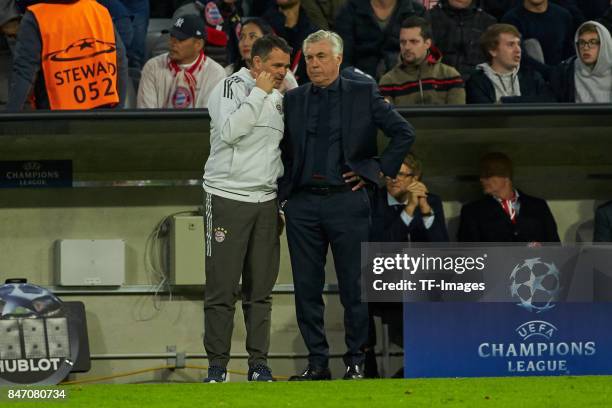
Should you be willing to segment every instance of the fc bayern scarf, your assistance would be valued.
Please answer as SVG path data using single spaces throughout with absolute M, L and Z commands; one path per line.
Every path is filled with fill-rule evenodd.
M 195 107 L 197 83 L 196 75 L 203 69 L 206 58 L 202 50 L 196 61 L 189 68 L 183 69 L 174 61 L 168 58 L 168 67 L 174 76 L 171 88 L 163 107 L 166 108 L 183 109 Z

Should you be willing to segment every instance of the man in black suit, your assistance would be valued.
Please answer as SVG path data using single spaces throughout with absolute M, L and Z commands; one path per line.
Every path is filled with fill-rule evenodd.
M 343 359 L 347 368 L 344 379 L 362 378 L 363 349 L 368 337 L 368 319 L 367 304 L 361 302 L 360 271 L 360 243 L 368 241 L 370 232 L 371 205 L 367 185 L 382 184 L 383 176 L 395 177 L 414 139 L 413 128 L 380 95 L 375 84 L 353 81 L 339 76 L 339 69 L 342 62 L 342 40 L 336 33 L 321 30 L 310 35 L 304 42 L 304 54 L 311 83 L 289 91 L 284 98 L 285 132 L 281 147 L 285 174 L 279 182 L 279 198 L 284 207 L 295 291 L 296 313 L 299 327 L 309 352 L 309 364 L 304 372 L 291 378 L 295 380 L 322 380 L 332 378 L 328 367 L 329 351 L 323 323 L 324 305 L 322 294 L 325 277 L 324 269 L 328 245 L 332 248 L 340 295 L 344 310 L 346 352 Z M 391 140 L 382 155 L 378 158 L 376 134 L 379 127 Z
M 412 154 L 407 154 L 395 178 L 386 178 L 386 189 L 380 189 L 375 196 L 372 223 L 371 242 L 401 242 L 414 243 L 445 242 L 449 241 L 441 199 L 437 195 L 430 193 L 427 187 L 422 180 L 422 163 Z M 395 344 L 403 348 L 403 303 L 369 303 L 370 319 L 370 329 L 368 347 L 366 352 L 365 375 L 369 377 L 377 377 L 378 375 L 374 350 L 376 343 L 376 333 L 373 317 L 380 316 L 389 329 L 389 339 Z M 403 378 L 403 369 L 398 372 Z
M 422 171 L 421 162 L 412 154 L 408 154 L 402 164 L 400 170 L 395 178 L 386 178 L 386 189 L 380 189 L 376 195 L 372 225 L 371 241 L 376 242 L 445 242 L 449 241 L 442 204 L 438 196 L 429 192 L 427 186 L 421 181 Z
M 521 191 L 514 188 L 512 180 L 512 164 L 510 160 L 505 154 L 496 152 L 485 155 L 481 161 L 480 179 L 484 192 L 487 196 L 476 201 L 464 205 L 461 212 L 458 240 L 462 242 L 522 242 L 536 244 L 550 242 L 560 242 L 555 221 L 551 212 L 545 200 L 530 196 Z

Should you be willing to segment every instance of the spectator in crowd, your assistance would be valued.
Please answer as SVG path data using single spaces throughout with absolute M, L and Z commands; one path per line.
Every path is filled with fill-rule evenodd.
M 602 25 L 594 21 L 588 21 L 579 27 L 575 35 L 577 56 L 572 57 L 553 69 L 551 76 L 551 86 L 559 102 L 580 103 L 612 103 L 612 38 L 609 31 Z
M 593 242 L 612 242 L 612 200 L 598 207 L 595 213 L 594 229 L 594 233 Z
M 173 18 L 184 15 L 191 14 L 198 14 L 203 18 L 206 24 L 207 43 L 205 53 L 223 66 L 236 62 L 240 57 L 238 47 L 238 37 L 240 29 L 240 9 L 237 4 L 237 0 L 192 0 L 178 8 L 173 14 Z
M 554 97 L 542 77 L 538 72 L 527 67 L 520 67 L 521 57 L 520 33 L 514 26 L 506 24 L 494 24 L 487 29 L 481 38 L 481 46 L 489 62 L 478 65 L 466 83 L 466 98 L 468 104 L 485 103 L 554 102 Z
M 302 0 L 302 6 L 314 26 L 326 30 L 333 30 L 335 27 L 335 20 L 339 10 L 346 0 Z
M 523 40 L 534 39 L 538 41 L 543 51 L 544 63 L 548 65 L 556 65 L 568 58 L 574 53 L 572 42 L 575 25 L 572 15 L 566 9 L 547 0 L 523 0 L 522 4 L 508 11 L 502 19 L 503 23 L 514 25 L 521 34 Z
M 198 15 L 192 14 L 179 17 L 174 21 L 170 34 L 170 51 L 149 60 L 143 69 L 138 91 L 137 108 L 160 108 L 171 109 L 204 108 L 208 107 L 208 99 L 212 91 L 226 76 L 224 68 L 204 53 L 206 34 L 203 19 Z
M 480 163 L 480 180 L 485 197 L 464 205 L 461 211 L 458 238 L 459 242 L 518 242 L 535 243 L 560 242 L 554 218 L 546 202 L 542 199 L 530 196 L 514 187 L 512 163 L 508 156 L 499 152 L 485 154 Z
M 16 43 L 8 104 L 7 109 L 15 111 L 23 109 L 34 86 L 34 106 L 39 109 L 59 109 L 84 110 L 97 108 L 123 106 L 125 91 L 128 79 L 126 54 L 122 41 L 115 29 L 110 15 L 107 9 L 93 0 L 58 0 L 43 2 L 29 6 L 21 22 Z
M 422 180 L 422 163 L 412 154 L 407 154 L 395 178 L 386 178 L 386 188 L 377 190 L 374 196 L 371 239 L 372 242 L 399 242 L 416 243 L 445 242 L 449 241 L 441 199 L 437 195 L 430 193 L 427 186 Z M 376 341 L 376 335 L 373 316 L 381 316 L 383 323 L 388 324 L 390 341 L 403 348 L 403 330 L 402 303 L 369 303 L 370 318 L 370 332 L 367 351 L 372 354 Z M 374 374 L 367 377 L 373 377 L 377 371 L 374 358 L 367 358 L 365 372 Z M 401 373 L 403 378 L 403 369 Z
M 338 13 L 336 21 L 336 30 L 344 42 L 344 55 L 343 60 L 344 66 L 353 66 L 365 72 L 377 80 L 397 64 L 399 49 L 399 35 L 401 23 L 410 16 L 424 16 L 425 10 L 422 5 L 412 0 L 348 0 Z
M 210 364 L 205 382 L 224 382 L 227 378 L 226 367 L 229 361 L 235 307 L 241 278 L 242 304 L 246 328 L 246 348 L 249 354 L 248 381 L 273 381 L 267 358 L 270 339 L 271 293 L 278 277 L 280 254 L 280 219 L 277 199 L 277 180 L 283 173 L 279 144 L 283 136 L 282 96 L 278 90 L 282 83 L 290 60 L 290 48 L 284 40 L 276 36 L 264 36 L 253 44 L 251 69 L 243 68 L 221 82 L 211 93 L 209 110 L 211 121 L 211 151 L 205 166 L 204 176 L 206 235 L 206 286 L 204 308 L 205 323 L 204 344 Z
M 431 27 L 427 20 L 421 17 L 414 16 L 408 18 L 402 23 L 400 33 L 400 55 L 398 64 L 380 79 L 380 92 L 387 101 L 397 106 L 402 106 L 418 104 L 433 105 L 452 105 L 465 104 L 465 93 L 464 84 L 460 74 L 456 69 L 441 62 L 441 56 L 439 51 L 432 47 L 431 32 Z
M 256 17 L 251 17 L 242 21 L 239 37 L 239 47 L 240 59 L 236 62 L 225 67 L 226 73 L 230 75 L 238 71 L 244 67 L 250 68 L 251 49 L 254 42 L 265 35 L 274 34 L 271 26 L 263 19 Z M 288 70 L 282 85 L 279 90 L 282 94 L 287 90 L 292 89 L 298 86 L 297 82 L 292 72 Z
M 429 13 L 433 34 L 433 43 L 442 53 L 447 64 L 457 69 L 462 75 L 465 80 L 475 66 L 485 61 L 485 57 L 482 53 L 480 46 L 480 35 L 491 25 L 496 23 L 496 19 L 479 8 L 475 0 L 442 0 Z
M 291 57 L 291 70 L 300 85 L 308 81 L 303 53 L 301 48 L 304 40 L 307 36 L 317 30 L 308 17 L 299 0 L 276 0 L 277 6 L 270 9 L 261 17 L 272 26 L 275 33 L 286 40 L 293 50 Z
M 384 174 L 394 179 L 414 139 L 413 128 L 379 94 L 375 84 L 365 81 L 353 81 L 340 76 L 340 67 L 342 60 L 342 40 L 336 33 L 321 30 L 308 36 L 303 45 L 310 83 L 287 92 L 284 99 L 285 133 L 281 146 L 284 170 L 283 178 L 279 182 L 279 198 L 283 206 L 287 223 L 287 233 L 295 290 L 295 300 L 298 325 L 309 352 L 308 367 L 300 374 L 289 378 L 296 381 L 327 380 L 332 378 L 328 367 L 329 347 L 326 339 L 323 318 L 325 305 L 322 296 L 325 273 L 324 267 L 328 245 L 332 247 L 340 295 L 344 310 L 346 352 L 343 359 L 346 367 L 344 379 L 358 379 L 363 377 L 362 365 L 364 358 L 363 347 L 368 337 L 368 319 L 367 304 L 361 302 L 359 250 L 361 242 L 369 241 L 371 209 L 369 195 L 364 187 L 366 182 L 377 185 Z M 377 127 L 392 139 L 383 153 L 377 159 L 376 132 Z

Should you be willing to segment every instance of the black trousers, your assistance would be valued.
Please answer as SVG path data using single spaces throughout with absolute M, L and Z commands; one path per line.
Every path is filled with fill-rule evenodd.
M 324 304 L 322 294 L 325 281 L 325 265 L 328 246 L 331 246 L 338 282 L 341 302 L 344 308 L 345 341 L 347 350 L 344 356 L 345 364 L 362 364 L 364 357 L 363 348 L 368 338 L 368 311 L 367 304 L 361 301 L 360 243 L 368 241 L 370 228 L 370 201 L 366 189 L 338 192 L 322 195 L 302 191 L 292 194 L 285 206 L 286 226 L 295 290 L 296 314 L 299 328 L 309 352 L 309 364 L 314 367 L 321 368 L 328 366 L 329 348 L 324 329 Z

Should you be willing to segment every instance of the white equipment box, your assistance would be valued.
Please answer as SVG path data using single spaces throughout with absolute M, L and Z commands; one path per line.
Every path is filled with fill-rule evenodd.
M 173 285 L 204 285 L 205 279 L 204 220 L 202 216 L 174 216 L 172 220 L 169 243 L 170 247 L 170 283 Z
M 56 262 L 57 284 L 61 286 L 122 286 L 125 279 L 125 241 L 120 239 L 104 240 L 79 240 L 67 239 L 56 241 Z

